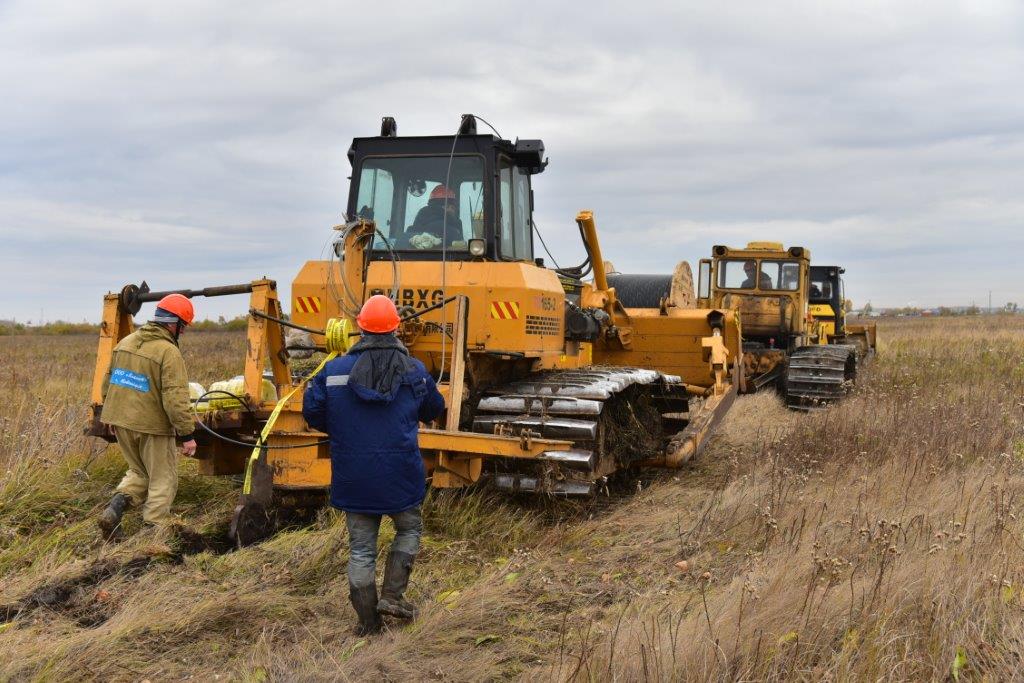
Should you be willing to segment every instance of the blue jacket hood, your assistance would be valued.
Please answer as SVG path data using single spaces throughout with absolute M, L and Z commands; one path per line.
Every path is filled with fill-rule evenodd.
M 393 334 L 371 334 L 365 333 L 359 341 L 348 353 L 356 358 L 350 373 L 348 384 L 358 398 L 364 401 L 387 404 L 393 401 L 404 379 L 409 375 L 416 372 L 417 367 L 408 355 L 408 351 Z

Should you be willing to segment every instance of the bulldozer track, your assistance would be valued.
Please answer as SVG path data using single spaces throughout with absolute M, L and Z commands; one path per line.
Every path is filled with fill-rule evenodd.
M 787 405 L 791 408 L 803 410 L 814 410 L 841 399 L 849 393 L 855 383 L 857 366 L 857 350 L 855 346 L 843 344 L 805 346 L 796 349 L 789 358 L 785 379 L 785 393 Z
M 567 440 L 574 442 L 571 450 L 544 452 L 537 460 L 494 463 L 489 474 L 495 487 L 515 492 L 545 493 L 556 496 L 591 496 L 606 489 L 607 477 L 657 454 L 685 424 L 689 400 L 680 377 L 640 368 L 592 366 L 584 369 L 542 372 L 490 390 L 478 402 L 472 424 L 474 432 Z

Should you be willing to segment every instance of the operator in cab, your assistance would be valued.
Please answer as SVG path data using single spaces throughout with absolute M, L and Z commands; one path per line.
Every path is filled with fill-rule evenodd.
M 773 289 L 771 278 L 767 273 L 761 272 L 757 278 L 757 265 L 755 260 L 749 260 L 744 262 L 744 271 L 746 278 L 740 286 L 744 289 L 751 289 L 755 288 L 755 283 L 759 283 L 761 289 Z
M 407 619 L 415 616 L 415 607 L 404 598 L 423 532 L 420 507 L 426 494 L 425 470 L 418 444 L 418 423 L 434 421 L 444 409 L 444 400 L 423 364 L 411 356 L 395 334 L 400 321 L 394 302 L 382 294 L 367 299 L 356 320 L 363 333 L 359 341 L 343 356 L 330 361 L 312 381 L 303 399 L 303 415 L 309 426 L 329 435 L 331 463 L 331 505 L 345 513 L 350 545 L 348 576 L 351 602 L 358 618 L 357 635 L 368 635 L 382 630 L 381 614 Z M 396 533 L 388 554 L 379 601 L 375 577 L 378 532 L 383 514 L 391 517 Z
M 170 509 L 176 495 L 178 485 L 176 441 L 185 455 L 195 455 L 196 443 L 192 437 L 194 422 L 191 410 L 186 368 L 178 346 L 179 336 L 195 317 L 192 302 L 182 294 L 169 294 L 158 302 L 154 317 L 145 325 L 121 340 L 113 351 L 110 369 L 103 382 L 103 408 L 99 420 L 112 427 L 128 468 L 107 508 L 100 515 L 97 525 L 108 538 L 118 533 L 125 510 L 131 506 L 141 506 L 143 521 L 148 524 L 161 524 L 171 520 Z
M 453 242 L 464 240 L 463 226 L 459 216 L 458 205 L 455 193 L 443 184 L 439 184 L 431 191 L 427 205 L 420 209 L 411 225 L 406 232 L 405 239 L 413 249 L 432 249 L 441 247 L 443 234 L 449 248 Z

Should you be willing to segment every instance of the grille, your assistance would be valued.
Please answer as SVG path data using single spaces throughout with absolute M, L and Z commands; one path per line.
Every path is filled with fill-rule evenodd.
M 561 334 L 561 322 L 560 318 L 531 315 L 527 315 L 525 327 L 526 334 L 533 335 L 557 335 Z

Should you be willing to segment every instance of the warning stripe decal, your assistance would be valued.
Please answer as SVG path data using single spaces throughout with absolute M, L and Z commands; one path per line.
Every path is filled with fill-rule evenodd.
M 295 297 L 295 308 L 299 311 L 306 313 L 319 313 L 321 309 L 321 303 L 319 297 L 311 296 L 306 297 Z
M 493 301 L 490 305 L 490 314 L 493 319 L 512 320 L 520 318 L 520 310 L 519 303 L 514 301 Z

